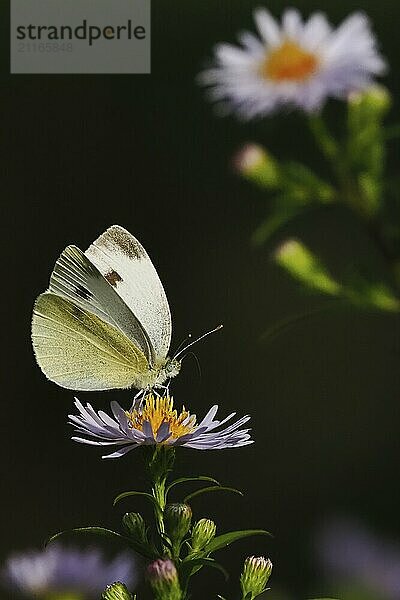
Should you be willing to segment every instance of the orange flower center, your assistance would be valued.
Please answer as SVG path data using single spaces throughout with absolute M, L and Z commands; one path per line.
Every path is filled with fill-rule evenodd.
M 316 71 L 319 62 L 317 57 L 311 53 L 304 50 L 297 43 L 287 40 L 278 47 L 270 52 L 262 64 L 260 70 L 262 77 L 278 82 L 287 81 L 303 81 L 307 79 Z
M 146 399 L 143 406 L 140 410 L 135 410 L 126 413 L 129 424 L 132 428 L 142 431 L 144 422 L 149 422 L 151 426 L 154 436 L 156 436 L 159 429 L 163 423 L 168 423 L 172 438 L 176 439 L 194 431 L 196 427 L 196 416 L 189 413 L 184 407 L 179 415 L 176 409 L 173 408 L 173 398 L 167 397 L 156 397 L 149 395 Z

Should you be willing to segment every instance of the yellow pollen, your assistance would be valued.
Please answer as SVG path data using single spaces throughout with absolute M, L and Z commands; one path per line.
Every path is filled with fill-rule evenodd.
M 128 418 L 128 423 L 133 428 L 142 431 L 144 422 L 149 422 L 155 437 L 159 429 L 163 423 L 168 423 L 170 432 L 172 438 L 176 439 L 194 431 L 196 427 L 196 416 L 191 414 L 183 407 L 179 416 L 177 410 L 173 408 L 173 397 L 156 397 L 148 395 L 141 409 L 126 413 Z
M 277 82 L 288 81 L 303 81 L 309 78 L 317 69 L 319 62 L 318 58 L 314 54 L 302 49 L 297 43 L 287 40 L 278 47 L 268 54 L 260 68 L 260 73 L 263 78 L 269 79 Z

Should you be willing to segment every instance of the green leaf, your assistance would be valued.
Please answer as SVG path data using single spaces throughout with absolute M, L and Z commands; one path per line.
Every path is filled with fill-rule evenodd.
M 194 477 L 183 477 L 176 480 L 170 483 L 166 489 L 166 494 L 168 494 L 172 488 L 176 486 L 177 485 L 188 482 L 203 481 L 214 483 L 217 485 L 220 485 L 218 481 L 211 477 L 205 476 L 198 476 Z
M 62 531 L 50 537 L 45 544 L 46 546 L 60 537 L 68 534 L 83 533 L 97 535 L 108 538 L 117 539 L 130 547 L 138 553 L 146 558 L 151 559 L 157 558 L 157 553 L 148 545 L 135 542 L 133 539 L 108 529 L 101 527 L 91 526 L 93 527 L 88 527 L 74 528 L 70 530 Z
M 185 504 L 195 497 L 205 493 L 208 493 L 218 491 L 225 491 L 235 493 L 241 496 L 243 496 L 242 492 L 234 488 L 222 486 L 211 486 L 213 487 L 202 488 L 185 497 L 183 501 Z
M 90 526 L 88 527 L 74 528 L 70 530 L 65 530 L 57 533 L 50 537 L 46 542 L 46 546 L 62 536 L 68 534 L 81 533 L 85 533 L 97 535 L 104 537 L 111 538 L 117 538 L 124 541 L 129 544 L 129 539 L 121 534 L 105 528 L 96 526 Z
M 252 235 L 252 243 L 257 246 L 264 244 L 268 239 L 287 223 L 306 210 L 302 207 L 293 207 L 289 208 L 285 205 L 282 205 L 282 207 L 276 210 L 259 225 Z M 277 200 L 279 205 L 279 200 L 284 197 L 280 196 Z
M 216 537 L 205 547 L 203 551 L 205 554 L 209 554 L 227 546 L 236 541 L 244 538 L 256 535 L 264 535 L 271 536 L 273 535 L 265 530 L 257 529 L 255 530 L 245 530 L 229 532 L 225 534 L 220 535 Z
M 202 567 L 207 566 L 215 569 L 222 573 L 226 581 L 229 579 L 229 575 L 225 568 L 212 558 L 202 557 L 204 558 L 197 558 L 182 562 L 181 571 L 188 570 L 189 574 L 189 577 L 199 571 Z
M 157 500 L 150 494 L 145 492 L 135 491 L 128 491 L 120 494 L 114 499 L 113 506 L 114 506 L 120 501 L 125 498 L 133 496 L 142 496 L 148 499 L 158 508 L 159 508 L 159 506 Z

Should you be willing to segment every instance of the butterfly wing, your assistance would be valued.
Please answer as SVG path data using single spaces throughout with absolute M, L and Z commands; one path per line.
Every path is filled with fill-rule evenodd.
M 56 263 L 50 279 L 49 292 L 59 295 L 69 300 L 81 308 L 95 315 L 110 325 L 120 329 L 144 354 L 149 362 L 154 362 L 154 351 L 144 328 L 123 300 L 82 251 L 75 246 L 68 246 L 63 252 Z
M 151 343 L 156 359 L 163 359 L 168 355 L 171 339 L 172 327 L 170 310 L 164 289 L 156 271 L 147 253 L 138 240 L 122 227 L 115 225 L 105 231 L 88 249 L 85 254 L 102 275 L 110 284 L 142 325 Z
M 56 294 L 46 292 L 38 297 L 34 307 L 32 325 L 32 341 L 37 362 L 46 376 L 63 388 L 88 391 L 135 387 L 139 388 L 146 387 L 145 377 L 149 375 L 149 364 L 143 352 L 116 327 L 67 299 Z

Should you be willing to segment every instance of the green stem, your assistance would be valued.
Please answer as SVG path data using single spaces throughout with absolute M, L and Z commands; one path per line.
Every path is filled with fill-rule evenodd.
M 372 222 L 377 215 L 371 213 L 367 208 L 369 203 L 365 199 L 364 194 L 354 177 L 347 163 L 345 150 L 338 143 L 330 132 L 321 114 L 316 114 L 309 117 L 309 126 L 315 141 L 330 165 L 333 172 L 337 178 L 340 196 L 345 203 L 364 221 Z
M 151 492 L 155 500 L 154 513 L 157 531 L 161 538 L 161 545 L 165 554 L 169 555 L 170 551 L 163 542 L 162 538 L 165 533 L 164 516 L 164 512 L 167 501 L 167 487 L 166 485 L 168 476 L 173 467 L 175 456 L 175 452 L 173 448 L 161 445 L 157 445 L 152 448 L 150 456 L 147 459 L 147 465 L 150 476 L 151 484 Z
M 326 158 L 327 158 L 336 172 L 338 168 L 338 163 L 340 163 L 340 150 L 339 146 L 327 127 L 320 113 L 309 116 L 309 126 L 315 140 Z

